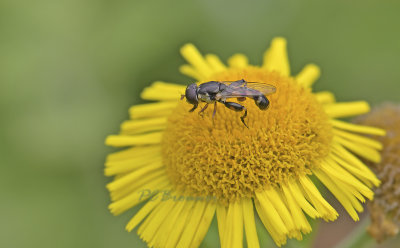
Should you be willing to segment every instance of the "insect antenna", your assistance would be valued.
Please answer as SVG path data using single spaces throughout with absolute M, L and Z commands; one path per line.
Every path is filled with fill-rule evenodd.
M 184 93 L 183 95 L 182 93 L 181 96 L 180 100 L 183 100 L 185 97 Z

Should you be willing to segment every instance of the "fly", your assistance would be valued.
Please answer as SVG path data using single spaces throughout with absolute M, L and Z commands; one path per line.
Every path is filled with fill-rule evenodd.
M 182 95 L 181 100 L 186 97 L 186 101 L 194 106 L 188 112 L 193 112 L 198 106 L 200 102 L 205 102 L 206 104 L 199 112 L 200 116 L 207 109 L 208 105 L 214 103 L 214 109 L 212 117 L 214 119 L 217 107 L 217 101 L 223 104 L 228 108 L 237 112 L 241 112 L 244 111 L 244 113 L 240 118 L 243 124 L 248 128 L 248 127 L 244 120 L 247 115 L 247 109 L 239 103 L 228 101 L 231 98 L 237 98 L 238 102 L 243 101 L 247 98 L 252 98 L 260 110 L 266 110 L 269 106 L 269 101 L 266 96 L 276 92 L 276 88 L 272 85 L 255 82 L 248 82 L 243 79 L 235 81 L 211 81 L 198 85 L 195 83 L 188 85 L 184 95 Z

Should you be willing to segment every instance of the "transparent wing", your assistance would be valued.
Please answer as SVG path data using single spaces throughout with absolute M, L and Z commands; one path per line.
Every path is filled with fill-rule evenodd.
M 260 93 L 263 95 L 268 95 L 272 94 L 276 92 L 276 87 L 272 85 L 264 83 L 256 82 L 249 82 L 238 80 L 240 81 L 225 81 L 219 82 L 226 85 L 227 86 L 225 90 L 223 90 L 220 94 L 225 97 L 227 98 L 232 97 L 239 97 L 256 96 L 260 95 Z

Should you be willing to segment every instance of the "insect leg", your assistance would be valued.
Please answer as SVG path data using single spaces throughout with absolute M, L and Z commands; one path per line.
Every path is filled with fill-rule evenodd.
M 244 107 L 243 107 L 245 112 L 243 116 L 240 117 L 241 120 L 244 125 L 248 128 L 249 128 L 246 124 L 244 120 L 244 119 L 247 115 L 247 109 Z
M 208 105 L 208 103 L 206 103 L 206 105 L 197 113 L 203 117 L 204 113 L 203 112 L 207 109 Z
M 217 102 L 214 103 L 214 108 L 212 116 L 212 120 L 214 123 L 214 119 L 217 109 Z
M 225 102 L 224 105 L 228 108 L 237 112 L 244 111 L 245 111 L 243 116 L 240 117 L 241 120 L 244 125 L 248 128 L 247 124 L 245 123 L 244 119 L 247 115 L 247 110 L 244 106 L 234 102 Z
M 198 104 L 194 105 L 192 109 L 189 110 L 189 112 L 193 112 L 198 106 Z

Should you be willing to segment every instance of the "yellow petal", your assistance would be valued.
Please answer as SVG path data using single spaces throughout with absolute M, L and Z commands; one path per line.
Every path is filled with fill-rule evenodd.
M 338 215 L 337 211 L 324 199 L 316 187 L 313 183 L 308 177 L 309 176 L 304 176 L 299 178 L 299 181 L 302 187 L 306 193 L 306 197 L 311 201 L 316 209 L 319 213 L 325 220 L 329 220 L 331 221 L 336 219 Z
M 317 65 L 313 64 L 307 64 L 302 70 L 296 77 L 296 81 L 301 85 L 306 88 L 311 87 L 314 82 L 319 78 L 320 74 L 320 69 Z
M 170 212 L 173 208 L 176 203 L 173 201 L 161 201 L 157 207 L 157 208 L 146 220 L 143 224 L 144 228 L 140 227 L 138 231 L 138 232 L 142 239 L 148 242 L 152 241 L 160 225 L 161 225 L 165 218 L 167 218 Z M 155 213 L 154 215 L 152 214 Z
M 184 64 L 186 65 L 181 65 L 179 68 L 180 73 L 181 73 L 187 76 L 195 79 L 199 81 L 201 81 L 202 77 L 203 78 L 205 77 L 197 71 L 193 66 Z
M 345 169 L 349 171 L 352 174 L 361 180 L 365 183 L 370 182 L 374 184 L 372 185 L 378 186 L 380 182 L 374 174 L 370 173 L 365 173 L 356 166 L 345 160 L 333 153 L 332 152 L 329 156 L 340 165 Z
M 198 225 L 198 227 L 191 244 L 190 247 L 199 247 L 204 238 L 207 233 L 215 213 L 216 205 L 216 203 L 212 202 L 208 202 L 207 206 L 204 211 L 203 215 Z
M 234 55 L 228 59 L 228 65 L 232 68 L 243 68 L 247 66 L 248 66 L 249 62 L 247 57 L 243 54 L 236 54 Z
M 220 241 L 221 247 L 227 247 L 223 241 L 223 237 L 225 236 L 226 229 L 225 227 L 226 223 L 226 219 L 227 211 L 225 206 L 218 204 L 216 209 L 217 215 L 218 229 Z
M 187 201 L 182 211 L 182 212 L 179 216 L 179 218 L 173 228 L 172 228 L 167 240 L 165 247 L 169 248 L 173 248 L 177 247 L 177 244 L 182 233 L 189 221 L 191 217 L 193 209 L 194 201 Z
M 114 163 L 113 162 L 125 160 L 133 158 L 138 156 L 150 154 L 153 154 L 159 151 L 160 151 L 160 146 L 156 145 L 152 145 L 154 146 L 147 146 L 135 147 L 129 148 L 124 150 L 109 154 L 107 157 L 106 162 L 106 166 L 110 166 Z
M 158 161 L 151 164 L 134 171 L 118 179 L 116 179 L 112 182 L 108 184 L 107 183 L 107 188 L 111 191 L 116 190 L 125 186 L 126 186 L 131 183 L 147 174 L 152 172 L 164 166 L 161 161 Z
M 157 162 L 161 164 L 162 159 L 159 153 L 155 153 L 158 155 L 151 154 L 126 160 L 118 161 L 107 162 L 106 164 L 105 173 L 106 176 L 111 176 L 123 173 L 126 173 L 131 171 L 142 167 L 152 163 L 157 163 Z
M 215 73 L 227 70 L 227 68 L 224 64 L 219 58 L 217 55 L 213 54 L 207 54 L 205 57 L 206 60 L 211 68 L 214 72 Z
M 177 245 L 177 247 L 190 247 L 190 245 L 193 239 L 196 232 L 204 211 L 206 207 L 206 202 L 202 201 L 197 201 L 195 204 L 192 215 L 190 217 L 185 228 Z
M 373 199 L 373 191 L 369 188 L 363 184 L 351 174 L 339 166 L 336 162 L 329 158 L 325 159 L 327 160 L 321 163 L 321 170 L 326 174 L 330 176 L 330 178 L 336 178 L 335 182 L 338 182 L 336 183 L 343 182 L 339 184 L 344 185 L 342 183 L 347 184 L 352 192 L 360 192 L 366 197 L 371 200 Z M 362 199 L 363 201 L 363 198 L 359 198 Z
M 337 136 L 335 136 L 333 141 L 337 142 L 353 152 L 375 163 L 376 163 L 380 162 L 381 158 L 381 157 L 380 153 L 376 150 L 367 146 L 359 144 L 355 144 L 355 143 L 342 138 Z
M 272 238 L 278 247 L 280 247 L 285 244 L 286 244 L 287 237 L 285 236 L 288 234 L 284 234 L 280 232 L 275 228 L 274 223 L 272 223 L 270 218 L 257 199 L 255 199 L 254 203 L 258 214 L 262 222 L 270 234 Z
M 226 218 L 226 222 L 225 226 L 226 230 L 223 239 L 224 246 L 227 248 L 232 247 L 239 247 L 239 248 L 243 246 L 243 212 L 241 204 L 242 203 L 236 202 L 229 204 L 228 210 Z
M 318 102 L 322 104 L 331 104 L 335 102 L 335 95 L 328 91 L 321 91 L 323 92 L 318 92 L 314 94 Z
M 247 198 L 242 200 L 243 217 L 244 221 L 245 231 L 247 243 L 247 247 L 259 248 L 259 242 L 256 230 L 255 220 L 254 217 L 253 204 L 252 200 Z
M 146 145 L 161 144 L 162 132 L 154 132 L 152 133 L 147 134 L 127 135 L 109 135 L 106 139 L 106 145 L 110 146 L 119 147 L 129 146 L 140 145 Z
M 353 166 L 357 168 L 370 178 L 374 178 L 378 181 L 378 185 L 376 185 L 377 187 L 380 183 L 381 182 L 377 179 L 375 174 L 362 162 L 355 155 L 351 153 L 343 147 L 343 146 L 336 142 L 332 142 L 332 151 L 333 153 L 349 163 Z
M 268 197 L 268 198 L 275 208 L 285 225 L 289 232 L 289 233 L 295 230 L 295 227 L 293 222 L 292 217 L 288 209 L 278 194 L 275 189 L 271 188 L 270 189 L 266 189 L 264 192 L 264 196 Z
M 287 184 L 291 193 L 294 198 L 294 199 L 299 206 L 312 218 L 320 217 L 319 213 L 315 210 L 313 206 L 306 200 L 303 194 L 299 188 L 297 183 L 296 182 L 292 182 Z
M 147 174 L 143 176 L 139 179 L 132 182 L 127 186 L 118 189 L 110 192 L 110 194 L 112 201 L 116 201 L 139 189 L 139 187 L 144 188 L 140 186 L 142 186 L 152 182 L 159 182 L 168 181 L 167 178 L 166 171 L 162 169 L 160 169 Z M 146 193 L 151 193 L 148 191 L 146 191 Z
M 290 74 L 290 67 L 287 53 L 286 44 L 286 39 L 285 39 L 281 37 L 277 37 L 272 40 L 270 48 L 265 52 L 263 61 L 263 65 L 262 67 L 270 71 L 277 71 L 281 73 L 281 74 L 285 76 L 289 76 Z
M 154 217 L 158 215 L 161 210 L 166 202 L 162 201 L 160 201 L 150 213 L 147 217 L 142 223 L 139 227 L 137 231 L 137 232 L 141 238 L 143 237 L 142 235 L 145 230 L 150 224 L 154 218 Z
M 294 195 L 286 185 L 282 185 L 282 190 L 285 197 L 286 201 L 294 220 L 294 223 L 297 229 L 302 231 L 304 234 L 311 232 L 311 227 L 307 219 L 304 215 L 299 204 L 295 201 Z
M 270 200 L 261 193 L 256 193 L 257 200 L 258 200 L 267 217 L 275 228 L 278 233 L 283 235 L 287 235 L 289 232 L 277 211 Z
M 126 226 L 126 230 L 129 232 L 133 230 L 152 210 L 160 203 L 161 199 L 161 193 L 159 193 L 155 195 L 152 200 L 150 200 L 136 213 L 128 223 Z
M 183 221 L 180 217 L 181 213 L 182 212 L 184 207 L 188 207 L 186 203 L 188 203 L 185 201 L 177 201 L 167 218 L 166 217 L 158 230 L 154 240 L 153 243 L 160 247 L 165 247 L 166 244 L 169 237 L 177 222 L 178 221 Z
M 130 115 L 131 119 L 137 119 L 151 117 L 168 116 L 171 111 L 171 110 L 175 108 L 178 102 L 179 101 L 165 101 L 163 102 L 151 103 L 132 106 L 129 110 Z M 176 97 L 174 94 L 173 98 L 175 99 Z
M 185 90 L 186 86 L 182 85 L 175 84 L 162 82 L 160 81 L 155 81 L 151 86 L 147 87 L 143 90 L 141 94 L 141 98 L 147 100 L 151 100 L 166 101 L 173 100 L 178 101 Z
M 336 128 L 343 129 L 343 130 L 355 132 L 360 133 L 369 134 L 373 135 L 384 136 L 386 135 L 386 131 L 382 129 L 374 127 L 360 125 L 349 123 L 343 121 L 337 120 L 332 119 L 331 121 L 332 125 Z
M 377 150 L 381 150 L 383 147 L 383 145 L 379 142 L 375 140 L 358 135 L 349 133 L 349 132 L 342 131 L 335 129 L 333 129 L 334 134 L 335 134 L 354 143 L 358 143 L 375 149 Z
M 364 114 L 370 111 L 370 108 L 368 103 L 364 101 L 360 101 L 356 102 L 347 102 L 335 103 L 323 105 L 323 107 L 328 116 L 332 118 L 338 118 L 349 117 Z
M 358 221 L 359 219 L 358 215 L 354 208 L 349 200 L 343 192 L 339 190 L 338 186 L 327 176 L 320 171 L 319 170 L 315 170 L 313 171 L 318 178 L 332 193 L 335 197 L 342 205 L 349 214 L 354 221 Z
M 202 77 L 208 77 L 212 74 L 212 70 L 207 62 L 197 49 L 193 44 L 185 44 L 181 49 L 181 53 L 182 55 L 194 68 Z
M 109 205 L 110 212 L 115 215 L 118 215 L 133 207 L 142 202 L 153 196 L 156 190 L 162 190 L 170 186 L 169 180 L 165 177 L 147 183 L 138 189 L 132 192 L 123 198 L 115 201 Z M 147 193 L 148 190 L 151 193 Z
M 168 117 L 160 117 L 156 118 L 152 118 L 139 120 L 132 120 L 124 121 L 121 125 L 121 134 L 137 134 L 152 131 L 157 131 L 162 130 L 166 128 L 167 118 Z

